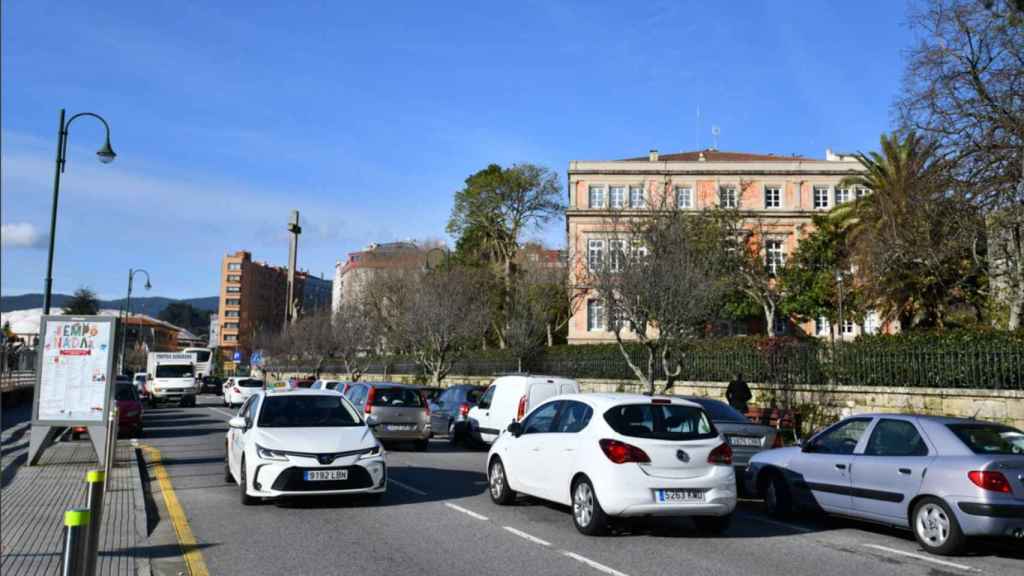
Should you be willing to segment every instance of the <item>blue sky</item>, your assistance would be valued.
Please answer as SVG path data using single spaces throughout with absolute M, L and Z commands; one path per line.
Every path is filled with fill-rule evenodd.
M 117 161 L 101 166 L 93 154 L 102 142 L 102 126 L 86 117 L 72 127 L 56 240 L 55 291 L 68 292 L 87 284 L 105 297 L 122 296 L 128 267 L 144 267 L 153 275 L 153 295 L 192 297 L 216 294 L 220 259 L 225 253 L 247 248 L 258 259 L 284 265 L 287 255 L 286 224 L 290 208 L 302 212 L 299 267 L 331 277 L 335 261 L 371 242 L 411 238 L 442 240 L 454 193 L 468 175 L 490 163 L 534 162 L 565 176 L 569 160 L 621 158 L 646 154 L 646 150 L 681 151 L 710 146 L 712 124 L 721 127 L 720 149 L 823 157 L 826 147 L 844 151 L 872 149 L 891 124 L 891 102 L 899 89 L 905 48 L 910 44 L 902 2 L 457 2 L 300 2 L 293 7 L 279 2 L 57 2 L 17 0 L 2 3 L 2 294 L 40 292 L 44 276 L 58 110 L 98 112 L 110 121 Z M 530 236 L 563 247 L 564 221 L 555 221 Z

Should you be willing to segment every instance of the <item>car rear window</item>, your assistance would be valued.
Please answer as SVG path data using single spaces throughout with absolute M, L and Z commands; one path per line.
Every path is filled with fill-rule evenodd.
M 948 427 L 962 442 L 976 454 L 1015 455 L 1024 454 L 1024 433 L 1012 427 L 995 424 L 979 423 L 975 424 L 949 424 Z
M 481 388 L 471 388 L 466 391 L 466 402 L 470 404 L 476 404 L 480 397 L 483 393 L 485 389 Z
M 730 422 L 749 424 L 749 420 L 741 413 L 727 404 L 716 400 L 701 398 L 686 398 L 689 400 L 699 404 L 708 414 L 713 421 Z
M 616 406 L 605 412 L 604 418 L 614 431 L 625 436 L 676 441 L 711 438 L 718 434 L 704 410 L 698 407 L 673 404 L 629 404 Z
M 254 379 L 239 379 L 237 382 L 239 386 L 247 388 L 259 388 L 263 387 L 264 383 L 262 380 Z
M 136 389 L 133 384 L 130 383 L 126 384 L 118 383 L 115 392 L 115 400 L 120 401 L 138 401 L 138 397 Z
M 337 396 L 292 395 L 294 396 L 272 396 L 264 399 L 258 422 L 260 427 L 331 427 L 360 426 L 361 422 L 357 414 Z
M 423 407 L 423 399 L 419 390 L 404 388 L 376 388 L 374 394 L 372 406 L 385 407 Z

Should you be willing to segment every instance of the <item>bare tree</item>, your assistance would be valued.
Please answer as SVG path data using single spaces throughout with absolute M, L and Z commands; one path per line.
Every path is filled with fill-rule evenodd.
M 523 361 L 531 358 L 544 346 L 548 325 L 542 291 L 544 287 L 532 283 L 524 277 L 513 286 L 513 291 L 508 303 L 505 339 L 508 348 L 517 358 L 519 372 L 523 371 Z
M 334 359 L 344 364 L 349 380 L 358 381 L 369 367 L 376 355 L 380 339 L 379 325 L 360 302 L 343 302 L 332 317 L 334 345 Z
M 549 347 L 555 345 L 555 335 L 566 329 L 573 316 L 580 308 L 586 297 L 586 292 L 570 285 L 570 268 L 567 262 L 561 261 L 556 264 L 527 262 L 522 266 L 520 281 L 528 284 L 531 297 L 539 304 L 543 311 L 546 342 Z

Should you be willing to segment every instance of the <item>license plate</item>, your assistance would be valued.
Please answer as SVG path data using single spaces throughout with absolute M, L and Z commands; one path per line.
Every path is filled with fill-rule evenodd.
M 753 447 L 760 447 L 762 443 L 762 438 L 758 437 L 738 436 L 728 436 L 729 443 L 734 446 Z
M 411 425 L 386 425 L 384 430 L 391 431 L 410 431 L 415 429 L 415 426 Z
M 347 480 L 348 474 L 348 470 L 313 470 L 304 472 L 304 479 L 307 481 L 342 481 Z
M 705 490 L 701 489 L 666 489 L 662 490 L 655 490 L 655 498 L 658 503 L 703 503 L 705 500 Z

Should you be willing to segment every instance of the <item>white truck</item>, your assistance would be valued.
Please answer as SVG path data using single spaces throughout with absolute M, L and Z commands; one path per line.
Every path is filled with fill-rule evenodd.
M 176 402 L 183 406 L 194 406 L 200 387 L 200 383 L 197 377 L 194 354 L 181 352 L 151 352 L 148 356 L 146 385 L 150 404 L 155 405 L 162 402 Z

